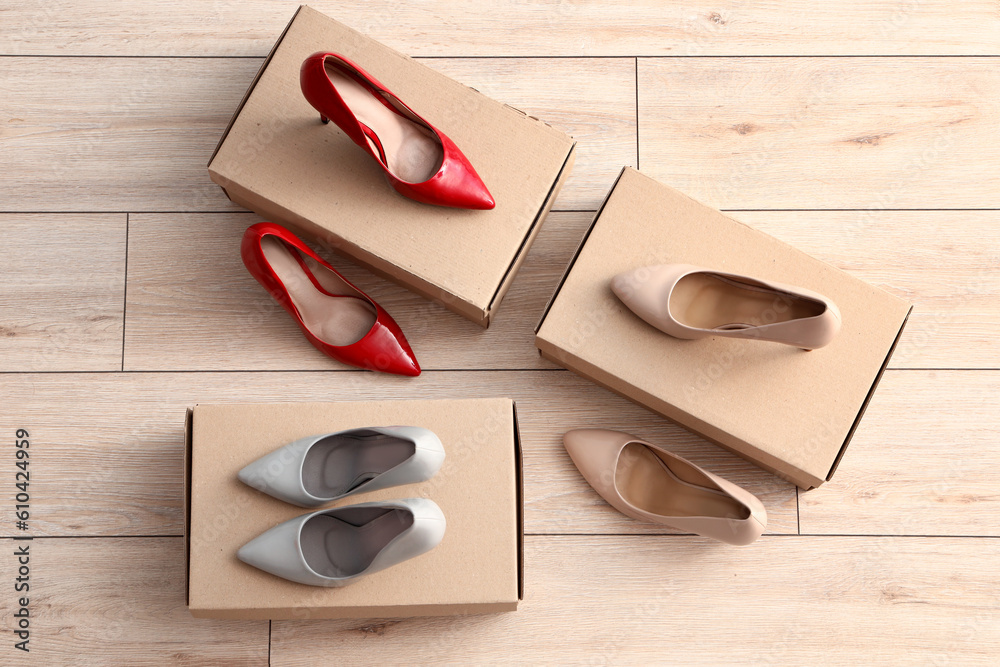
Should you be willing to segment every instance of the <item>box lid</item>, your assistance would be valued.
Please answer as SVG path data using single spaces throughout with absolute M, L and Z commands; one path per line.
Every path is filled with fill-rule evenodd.
M 882 372 L 911 308 L 906 302 L 694 200 L 630 168 L 625 168 L 594 222 L 537 329 L 536 343 L 546 356 L 804 486 L 816 486 L 830 476 Z M 688 341 L 670 337 L 635 316 L 609 289 L 613 276 L 636 267 L 680 262 L 804 287 L 832 298 L 843 314 L 841 333 L 826 347 L 809 352 L 782 345 L 719 337 Z
M 210 176 L 227 190 L 241 190 L 240 203 L 308 232 L 338 250 L 424 294 L 442 294 L 486 314 L 504 290 L 571 165 L 574 141 L 562 132 L 494 100 L 307 7 L 301 7 L 285 31 L 246 96 L 209 165 Z M 496 199 L 496 208 L 490 211 L 472 211 L 424 205 L 405 198 L 387 185 L 380 167 L 333 124 L 324 125 L 299 90 L 299 69 L 304 58 L 318 51 L 336 52 L 356 62 L 429 122 L 451 138 L 472 163 Z

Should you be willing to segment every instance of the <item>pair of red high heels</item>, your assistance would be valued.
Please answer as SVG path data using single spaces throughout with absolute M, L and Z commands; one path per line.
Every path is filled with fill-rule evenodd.
M 309 57 L 302 65 L 299 84 L 306 99 L 319 111 L 322 122 L 334 121 L 344 133 L 380 165 L 392 186 L 400 193 L 421 203 L 471 209 L 491 209 L 495 206 L 492 196 L 466 157 L 449 138 L 420 117 L 370 75 L 339 54 L 319 52 Z M 309 341 L 322 352 L 344 363 L 368 369 L 412 376 L 419 375 L 421 369 L 401 329 L 383 308 L 347 280 L 288 230 L 271 222 L 252 225 L 244 235 L 240 253 L 248 270 L 298 323 Z

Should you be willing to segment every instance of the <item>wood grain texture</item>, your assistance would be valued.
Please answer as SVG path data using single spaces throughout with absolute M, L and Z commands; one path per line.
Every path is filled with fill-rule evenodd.
M 5 195 L 1 210 L 20 211 L 238 210 L 208 178 L 206 165 L 226 125 L 259 66 L 260 60 L 174 59 L 59 58 L 0 58 L 0 94 L 2 98 L 4 123 L 0 135 L 5 171 Z
M 623 165 L 635 166 L 637 157 L 636 127 L 635 64 L 634 59 L 572 58 L 493 58 L 489 59 L 432 59 L 425 62 L 435 69 L 492 97 L 532 115 L 565 132 L 577 140 L 575 164 L 568 180 L 554 204 L 554 210 L 597 210 Z
M 817 209 L 996 208 L 1000 203 L 1000 174 L 981 165 L 1000 163 L 1000 72 L 991 58 L 886 58 L 695 58 L 638 60 L 640 167 L 645 173 L 715 207 L 731 209 Z
M 246 87 L 298 4 L 273 0 L 164 3 L 116 0 L 0 3 L 0 224 L 6 251 L 0 277 L 0 432 L 31 431 L 32 653 L 0 648 L 1 664 L 392 664 L 396 663 L 835 664 L 994 664 L 1000 651 L 1000 523 L 994 470 L 998 467 L 1000 276 L 1000 69 L 1000 14 L 993 0 L 837 0 L 833 2 L 522 0 L 318 0 L 312 6 L 494 97 L 567 131 L 579 140 L 575 170 L 552 214 L 491 327 L 486 331 L 339 258 L 333 263 L 395 315 L 428 372 L 413 380 L 347 370 L 315 351 L 240 265 L 239 235 L 258 218 L 233 206 L 208 178 L 205 164 Z M 502 396 L 517 399 L 524 452 L 527 597 L 518 613 L 474 617 L 265 623 L 194 620 L 184 602 L 181 469 L 184 408 L 195 403 Z M 833 481 L 805 493 L 648 412 L 540 359 L 531 331 L 614 176 L 627 163 L 711 205 L 735 211 L 731 215 L 916 304 L 891 368 L 886 374 Z M 769 512 L 769 534 L 740 549 L 628 520 L 605 504 L 580 476 L 559 442 L 564 429 L 583 425 L 619 428 L 664 445 L 761 496 Z M 0 547 L 13 554 L 14 485 L 2 493 Z M 0 560 L 0 577 L 13 582 L 17 565 L 12 555 Z M 0 616 L 7 630 L 15 626 L 12 590 Z
M 451 618 L 291 622 L 272 622 L 271 660 L 273 665 L 305 665 L 323 661 L 331 654 L 350 664 L 416 663 L 420 664 L 513 662 L 527 664 L 574 663 L 601 664 L 823 664 L 850 665 L 880 663 L 991 665 L 1000 647 L 999 554 L 994 540 L 892 538 L 883 542 L 861 538 L 766 536 L 749 547 L 732 550 L 699 538 L 673 536 L 655 537 L 538 536 L 526 538 L 526 597 L 517 613 Z
M 263 60 L 159 58 L 139 60 L 108 58 L 0 58 L 0 89 L 6 126 L 0 129 L 0 144 L 8 170 L 6 196 L 0 207 L 7 211 L 220 211 L 239 210 L 209 178 L 206 166 L 231 116 Z M 622 164 L 634 164 L 636 156 L 634 63 L 627 59 L 571 59 L 524 59 L 429 60 L 429 65 L 576 136 L 580 142 L 574 172 L 553 207 L 558 210 L 595 210 Z
M 125 279 L 126 215 L 64 215 L 0 214 L 0 227 L 3 231 L 4 257 L 0 267 L 0 371 L 117 370 L 121 369 L 121 356 Z
M 1000 375 L 995 372 L 906 372 L 888 373 L 868 409 L 834 482 L 800 495 L 800 521 L 802 533 L 906 535 L 955 535 L 1000 536 L 1000 496 L 994 472 L 1000 465 L 1000 446 L 997 441 L 997 417 L 1000 413 Z
M 130 286 L 125 347 L 126 370 L 344 370 L 350 368 L 321 354 L 307 342 L 298 326 L 249 274 L 239 258 L 239 243 L 245 228 L 260 219 L 251 214 L 132 214 L 130 221 Z M 402 327 L 423 369 L 506 368 L 555 368 L 553 364 L 542 360 L 533 344 L 533 328 L 592 218 L 590 213 L 551 213 L 488 331 L 344 259 L 324 252 L 345 276 L 384 307 Z
M 26 541 L 0 540 L 6 557 L 0 560 L 0 571 L 6 582 L 13 582 L 18 564 L 12 555 L 17 547 L 29 546 L 30 591 L 8 594 L 12 603 L 17 595 L 28 596 L 31 634 L 28 654 L 12 648 L 13 636 L 8 629 L 2 652 L 4 665 L 152 665 L 173 664 L 196 665 L 264 665 L 268 664 L 269 632 L 268 621 L 229 621 L 194 619 L 186 609 L 184 547 L 182 537 L 61 540 L 53 539 Z M 5 629 L 15 627 L 14 608 L 6 602 L 0 615 Z
M 5 409 L 0 432 L 26 428 L 32 434 L 32 525 L 36 535 L 156 535 L 181 533 L 181 468 L 183 410 L 194 403 L 289 400 L 379 400 L 419 396 L 429 398 L 510 396 L 517 401 L 524 445 L 526 532 L 611 534 L 661 532 L 659 528 L 630 521 L 608 507 L 583 481 L 561 447 L 561 434 L 570 428 L 591 425 L 624 430 L 661 444 L 760 495 L 769 511 L 770 532 L 796 533 L 796 491 L 789 485 L 640 408 L 563 371 L 519 372 L 431 372 L 414 381 L 389 379 L 368 373 L 215 373 L 15 374 L 0 389 Z M 999 497 L 990 470 L 1000 463 L 994 436 L 997 429 L 1000 371 L 888 371 L 832 483 L 800 495 L 802 533 L 887 535 L 996 535 Z M 0 516 L 11 527 L 14 489 Z
M 796 532 L 796 500 L 794 487 L 664 420 L 565 371 L 505 372 L 429 372 L 413 380 L 358 371 L 339 373 L 177 373 L 15 374 L 0 386 L 0 403 L 6 407 L 0 418 L 0 434 L 26 428 L 31 435 L 32 535 L 49 536 L 115 535 L 165 535 L 182 533 L 182 466 L 184 409 L 197 403 L 236 402 L 387 400 L 413 398 L 511 397 L 517 402 L 524 461 L 525 531 L 531 533 L 658 533 L 675 531 L 632 521 L 610 508 L 584 481 L 563 449 L 561 438 L 566 429 L 589 425 L 629 431 L 663 445 L 760 496 L 768 509 L 770 532 Z M 10 502 L 0 507 L 2 535 L 12 530 L 15 488 L 10 487 Z
M 813 211 L 799 212 L 739 211 L 730 215 L 912 303 L 914 308 L 889 366 L 893 368 L 996 368 L 1000 359 L 1000 343 L 995 334 L 1000 326 L 1000 211 Z
M 891 368 L 995 368 L 1000 357 L 1000 343 L 993 334 L 1000 321 L 1000 214 L 994 211 L 736 211 L 732 216 L 913 303 L 915 308 L 891 364 Z M 251 214 L 134 214 L 130 216 L 129 281 L 125 353 L 125 370 L 339 370 L 347 368 L 313 350 L 292 321 L 249 276 L 237 255 L 242 230 L 259 219 Z M 326 253 L 337 268 L 384 306 L 400 324 L 424 369 L 512 369 L 555 368 L 534 349 L 532 330 L 592 219 L 590 212 L 550 214 L 490 329 L 485 330 L 339 257 Z
M 988 0 L 968 0 L 959 7 L 944 0 L 841 0 L 825 3 L 791 0 L 784 2 L 642 0 L 611 4 L 597 0 L 544 0 L 527 4 L 516 0 L 488 1 L 453 0 L 412 2 L 351 0 L 316 0 L 313 7 L 410 55 L 444 56 L 575 55 L 599 56 L 642 55 L 917 55 L 998 54 L 996 5 Z M 4 54 L 265 56 L 294 11 L 295 3 L 267 0 L 188 2 L 177 4 L 62 0 L 44 4 L 10 3 L 0 11 Z

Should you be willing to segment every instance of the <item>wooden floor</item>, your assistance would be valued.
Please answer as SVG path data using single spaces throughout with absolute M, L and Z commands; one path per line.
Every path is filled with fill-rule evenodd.
M 677 1 L 616 3 L 584 0 L 411 2 L 319 1 L 313 6 L 492 96 L 564 129 L 579 140 L 578 164 L 489 331 L 336 258 L 335 264 L 395 315 L 426 371 L 416 380 L 350 371 L 318 354 L 243 269 L 237 251 L 240 234 L 259 218 L 232 205 L 206 175 L 207 158 L 256 69 L 294 10 L 295 3 L 260 0 L 167 3 L 5 0 L 0 6 L 0 401 L 3 471 L 0 664 L 163 663 L 203 664 L 536 663 L 996 664 L 1000 647 L 1000 96 L 1000 10 L 995 0 Z M 456 618 L 268 623 L 194 620 L 184 609 L 181 470 L 183 408 L 198 402 L 486 396 L 518 400 L 525 455 L 526 599 L 517 613 Z M 532 329 L 601 198 L 626 163 L 916 304 L 910 325 L 834 481 L 806 493 L 537 357 Z M 742 550 L 630 521 L 607 506 L 580 477 L 561 446 L 562 431 L 582 424 L 618 428 L 654 440 L 761 495 L 771 518 L 767 535 Z M 31 535 L 30 655 L 15 650 L 15 536 Z M 15 528 L 15 430 L 31 432 L 30 530 Z

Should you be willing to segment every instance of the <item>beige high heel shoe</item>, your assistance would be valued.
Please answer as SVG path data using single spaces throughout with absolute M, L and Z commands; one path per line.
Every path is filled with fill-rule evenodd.
M 676 338 L 693 339 L 711 336 L 754 339 L 781 343 L 811 350 L 827 345 L 840 329 L 841 317 L 835 303 L 820 294 L 798 287 L 681 264 L 672 264 L 640 268 L 617 275 L 612 281 L 612 290 L 624 304 L 647 323 Z
M 622 432 L 602 429 L 575 429 L 564 434 L 564 444 L 574 463 L 588 482 L 606 501 L 623 514 L 638 520 L 661 524 L 735 545 L 749 545 L 762 534 L 767 524 L 766 510 L 758 498 L 742 488 L 704 470 L 679 456 Z

